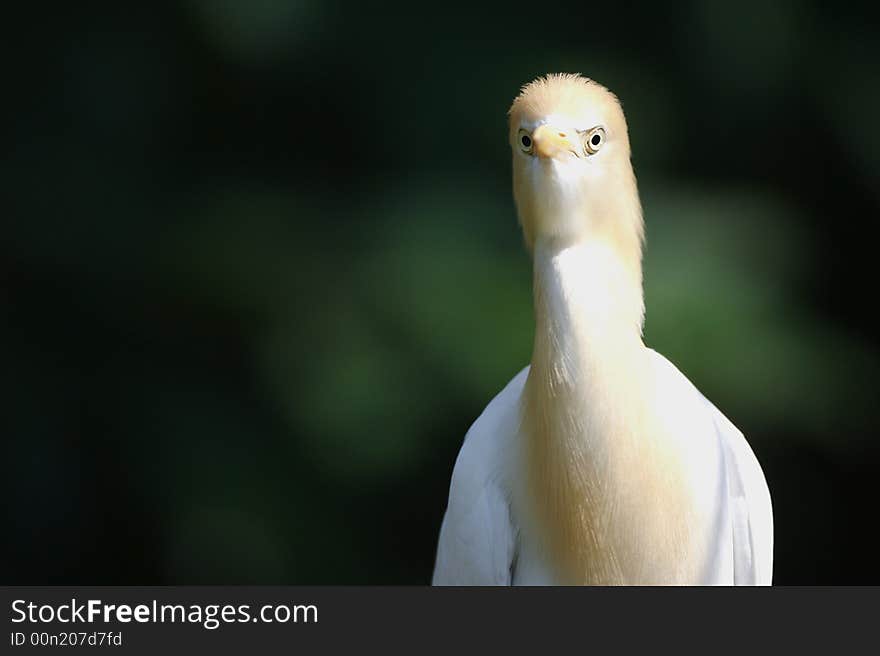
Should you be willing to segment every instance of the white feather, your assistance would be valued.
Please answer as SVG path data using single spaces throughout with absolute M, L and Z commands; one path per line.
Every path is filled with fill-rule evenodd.
M 538 585 L 555 583 L 539 546 L 522 530 L 529 520 L 514 513 L 514 487 L 520 478 L 516 459 L 510 456 L 520 450 L 519 408 L 529 367 L 516 375 L 492 401 L 469 430 L 454 469 L 448 505 L 441 530 L 433 579 L 434 585 Z M 672 407 L 676 416 L 705 416 L 710 423 L 691 422 L 709 428 L 708 432 L 681 435 L 683 443 L 717 442 L 723 455 L 721 462 L 694 462 L 691 467 L 704 474 L 700 488 L 709 492 L 705 500 L 713 515 L 711 548 L 706 553 L 699 578 L 689 583 L 707 585 L 769 585 L 772 578 L 773 524 L 771 502 L 763 471 L 741 432 L 697 390 L 681 372 L 658 353 L 648 349 L 658 377 L 674 397 Z M 694 451 L 705 453 L 702 447 Z

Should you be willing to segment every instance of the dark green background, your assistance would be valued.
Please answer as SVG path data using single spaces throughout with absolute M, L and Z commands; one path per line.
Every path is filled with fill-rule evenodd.
M 426 583 L 453 463 L 464 433 L 491 397 L 529 360 L 532 333 L 529 261 L 521 242 L 512 203 L 505 113 L 520 84 L 548 71 L 580 71 L 615 90 L 626 109 L 646 217 L 646 342 L 669 357 L 746 433 L 766 471 L 776 514 L 777 583 L 878 583 L 874 533 L 877 497 L 875 260 L 880 158 L 877 9 L 807 2 L 576 3 L 359 3 L 194 0 L 172 4 L 90 3 L 21 6 L 3 19 L 3 221 L 0 236 L 0 390 L 2 397 L 4 530 L 0 563 L 4 583 Z

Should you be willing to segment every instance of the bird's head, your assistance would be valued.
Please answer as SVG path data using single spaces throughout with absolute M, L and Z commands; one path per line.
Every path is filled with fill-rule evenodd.
M 512 150 L 514 196 L 526 241 L 530 248 L 542 239 L 551 240 L 563 246 L 591 238 L 606 240 L 628 258 L 635 258 L 640 264 L 642 232 L 641 208 L 630 158 L 630 149 L 626 123 L 622 109 L 615 95 L 599 84 L 580 75 L 555 74 L 539 78 L 523 87 L 509 110 L 509 137 Z

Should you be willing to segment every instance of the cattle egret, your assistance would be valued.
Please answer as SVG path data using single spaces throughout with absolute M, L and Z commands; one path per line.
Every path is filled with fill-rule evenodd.
M 624 114 L 616 97 L 600 84 L 578 75 L 561 74 L 542 77 L 523 87 L 509 111 L 509 136 L 513 159 L 513 194 L 527 246 L 533 257 L 535 332 L 532 360 L 490 403 L 469 430 L 454 467 L 447 508 L 440 532 L 433 583 L 454 585 L 771 584 L 773 532 L 770 495 L 760 466 L 740 431 L 696 389 L 676 367 L 642 342 L 643 306 L 641 259 L 643 223 Z

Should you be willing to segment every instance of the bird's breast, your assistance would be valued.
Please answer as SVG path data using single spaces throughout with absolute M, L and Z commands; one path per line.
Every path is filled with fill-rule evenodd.
M 630 376 L 593 371 L 593 378 L 570 377 L 562 384 L 554 377 L 552 364 L 544 371 L 540 362 L 533 364 L 523 395 L 524 478 L 527 482 L 527 507 L 523 509 L 529 516 L 524 533 L 538 564 L 534 571 L 551 570 L 557 582 L 580 584 L 672 583 L 693 580 L 700 565 L 699 546 L 694 534 L 695 520 L 694 492 L 688 479 L 685 460 L 667 424 L 653 407 L 651 378 L 636 359 L 627 366 Z

